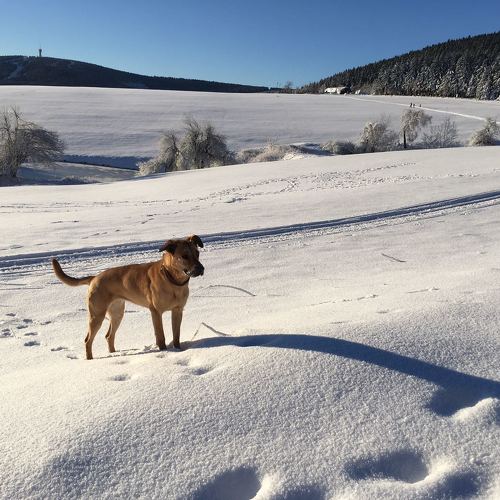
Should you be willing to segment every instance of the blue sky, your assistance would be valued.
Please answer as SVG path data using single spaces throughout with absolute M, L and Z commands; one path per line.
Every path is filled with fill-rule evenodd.
M 0 55 L 22 54 L 34 56 L 40 43 L 45 55 L 84 61 L 142 74 L 194 78 L 252 84 L 275 85 L 290 80 L 297 85 L 317 80 L 341 70 L 396 55 L 449 39 L 500 30 L 500 0 L 454 1 L 442 0 L 398 1 L 333 0 L 286 1 L 166 0 L 121 1 L 113 0 L 38 0 L 10 1 L 0 0 L 2 19 L 0 34 Z

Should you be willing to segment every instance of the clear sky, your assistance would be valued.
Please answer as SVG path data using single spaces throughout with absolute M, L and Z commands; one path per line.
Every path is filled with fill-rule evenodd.
M 273 86 L 290 80 L 297 86 L 332 74 L 338 71 L 396 55 L 449 39 L 500 30 L 500 0 L 433 0 L 407 1 L 385 0 L 372 1 L 358 0 L 267 0 L 142 0 L 0 0 L 1 25 L 0 32 L 0 55 L 35 55 L 40 44 L 46 56 L 74 59 L 142 74 L 181 77 Z

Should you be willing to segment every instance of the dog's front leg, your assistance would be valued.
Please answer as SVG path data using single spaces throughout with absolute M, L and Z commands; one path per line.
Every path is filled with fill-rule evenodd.
M 165 339 L 162 320 L 162 316 L 155 308 L 150 308 L 154 329 L 157 347 L 161 350 L 165 350 L 166 348 Z
M 173 309 L 171 315 L 172 326 L 173 340 L 173 345 L 175 348 L 180 349 L 180 330 L 183 314 L 183 309 Z

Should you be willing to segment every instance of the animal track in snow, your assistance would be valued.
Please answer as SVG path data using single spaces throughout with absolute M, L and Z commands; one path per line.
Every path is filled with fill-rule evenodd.
M 379 456 L 368 457 L 356 461 L 347 467 L 347 472 L 351 478 L 356 480 L 379 479 L 386 479 L 404 482 L 411 484 L 421 481 L 427 477 L 429 473 L 427 467 L 421 454 L 412 450 L 396 450 L 398 451 L 388 452 Z
M 38 336 L 38 333 L 36 332 L 28 332 L 23 335 L 25 336 Z
M 208 484 L 203 486 L 199 489 L 190 497 L 194 500 L 236 500 L 249 500 L 255 497 L 262 487 L 262 485 L 255 470 L 254 469 L 242 467 L 242 468 L 227 471 L 217 476 Z
M 68 348 L 64 346 L 59 346 L 49 349 L 53 352 L 65 351 L 69 349 Z
M 189 369 L 189 374 L 194 375 L 200 376 L 206 374 L 214 369 L 212 366 L 206 365 L 197 364 L 189 360 L 184 359 L 180 359 L 174 362 L 178 366 Z
M 122 359 L 118 359 L 113 361 L 113 364 L 118 365 L 122 365 L 127 364 L 130 362 L 127 360 Z
M 8 328 L 3 328 L 0 333 L 0 337 L 4 338 L 13 337 L 13 335 L 12 331 Z
M 479 493 L 481 481 L 476 473 L 468 471 L 466 472 L 457 472 L 449 474 L 439 480 L 429 489 L 428 494 L 429 498 L 457 500 L 460 499 L 469 499 L 475 497 Z
M 292 490 L 273 498 L 276 500 L 324 500 L 326 497 L 325 492 L 316 486 L 310 485 L 302 485 Z
M 415 290 L 409 291 L 405 293 L 411 294 L 418 293 L 430 292 L 437 291 L 440 289 L 435 287 L 430 287 L 430 288 Z
M 109 378 L 110 381 L 117 381 L 121 382 L 123 381 L 127 381 L 131 379 L 131 376 L 127 374 L 119 374 Z
M 33 341 L 28 341 L 24 343 L 24 346 L 28 347 L 39 346 L 40 346 L 40 342 L 35 340 L 31 340 Z

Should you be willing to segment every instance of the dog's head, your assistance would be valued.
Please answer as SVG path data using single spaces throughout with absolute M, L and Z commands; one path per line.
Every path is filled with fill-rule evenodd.
M 163 257 L 165 264 L 185 273 L 187 276 L 192 277 L 202 276 L 204 273 L 204 267 L 199 261 L 199 252 L 198 247 L 203 248 L 203 243 L 200 237 L 196 235 L 191 235 L 186 238 L 180 239 L 172 239 L 168 240 L 160 247 L 159 251 L 164 253 Z

